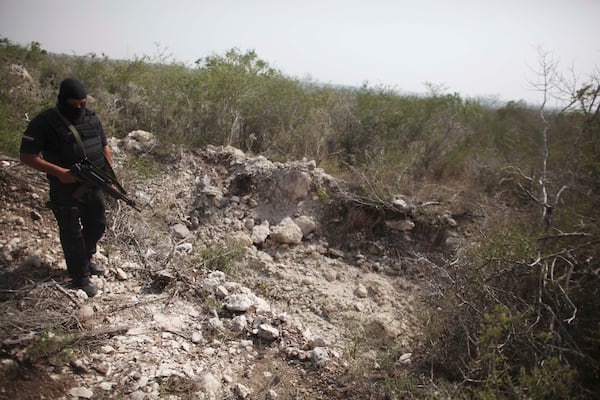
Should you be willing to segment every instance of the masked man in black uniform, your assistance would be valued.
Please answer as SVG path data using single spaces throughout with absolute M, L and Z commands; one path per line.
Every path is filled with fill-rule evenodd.
M 94 112 L 86 108 L 87 95 L 83 84 L 76 79 L 68 78 L 61 82 L 59 92 L 57 106 L 44 111 L 32 119 L 22 137 L 20 149 L 20 160 L 25 164 L 48 175 L 50 206 L 56 218 L 59 227 L 60 239 L 68 271 L 75 287 L 84 290 L 89 297 L 97 295 L 97 289 L 90 279 L 91 274 L 101 275 L 105 271 L 91 261 L 97 243 L 104 233 L 106 223 L 104 194 L 100 189 L 86 186 L 68 171 L 74 164 L 86 158 L 101 169 L 112 162 L 112 157 L 100 119 Z

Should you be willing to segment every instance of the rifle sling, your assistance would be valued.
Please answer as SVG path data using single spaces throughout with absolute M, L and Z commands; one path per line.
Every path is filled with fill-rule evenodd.
M 54 110 L 69 129 L 72 133 L 81 149 L 85 160 L 87 160 L 86 152 L 80 134 L 70 121 L 63 116 L 58 107 L 55 107 Z M 112 183 L 114 183 L 123 194 L 126 194 L 125 190 L 120 184 L 117 179 L 113 169 L 103 151 L 103 155 L 105 162 L 106 168 L 108 172 L 108 175 L 111 179 Z M 87 161 L 91 164 L 89 160 Z
M 57 107 L 54 108 L 54 109 L 58 115 L 67 126 L 74 136 L 83 153 L 84 159 L 88 158 L 87 157 L 83 143 L 80 134 L 70 121 L 67 120 L 61 113 Z
M 70 121 L 65 118 L 56 106 L 54 110 L 69 129 L 72 133 L 81 149 L 85 160 L 87 156 L 80 134 Z M 103 155 L 110 176 L 116 181 L 116 176 L 104 152 Z

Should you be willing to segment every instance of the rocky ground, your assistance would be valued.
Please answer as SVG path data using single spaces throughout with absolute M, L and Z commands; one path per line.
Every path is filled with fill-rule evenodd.
M 401 197 L 376 202 L 359 196 L 308 160 L 278 163 L 231 148 L 214 147 L 193 151 L 157 144 L 149 133 L 134 131 L 125 139 L 111 141 L 117 173 L 141 208 L 141 213 L 109 199 L 107 231 L 95 260 L 108 270 L 104 276 L 92 278 L 101 290 L 92 298 L 70 287 L 53 218 L 46 206 L 46 178 L 6 156 L 0 160 L 0 320 L 0 399 L 117 398 L 146 399 L 277 399 L 368 398 L 356 380 L 357 359 L 366 360 L 369 369 L 378 369 L 377 353 L 368 345 L 392 340 L 398 349 L 396 369 L 410 365 L 413 341 L 419 329 L 419 297 L 426 289 L 423 277 L 433 271 L 444 256 L 454 251 L 457 222 L 435 202 L 415 204 Z

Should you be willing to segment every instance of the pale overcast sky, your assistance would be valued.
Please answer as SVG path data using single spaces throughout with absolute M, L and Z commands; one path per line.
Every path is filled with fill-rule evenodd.
M 156 56 L 161 52 L 173 55 L 176 60 L 192 64 L 196 59 L 214 54 L 223 54 L 227 49 L 255 50 L 260 58 L 289 76 L 301 78 L 309 77 L 316 82 L 359 86 L 366 81 L 371 86 L 381 85 L 403 91 L 426 92 L 425 81 L 446 87 L 448 92 L 456 92 L 465 97 L 496 97 L 502 100 L 525 100 L 535 103 L 540 97 L 529 86 L 538 57 L 537 48 L 542 47 L 553 54 L 565 71 L 572 67 L 584 79 L 600 64 L 600 0 L 318 0 L 289 1 L 281 0 L 109 0 L 96 1 L 75 0 L 0 0 L 0 35 L 18 44 L 26 44 L 37 40 L 46 51 L 82 55 L 90 53 L 105 54 L 112 58 L 131 59 L 145 55 Z

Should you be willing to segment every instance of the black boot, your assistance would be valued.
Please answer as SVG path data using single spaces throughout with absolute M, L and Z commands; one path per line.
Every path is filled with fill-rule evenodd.
M 85 277 L 74 282 L 74 287 L 82 290 L 86 293 L 89 298 L 93 297 L 97 294 L 97 290 L 96 286 L 92 283 L 89 277 Z
M 91 275 L 103 276 L 105 272 L 105 269 L 102 267 L 96 264 L 90 260 L 89 271 Z

